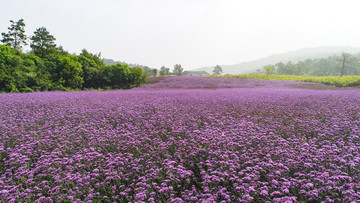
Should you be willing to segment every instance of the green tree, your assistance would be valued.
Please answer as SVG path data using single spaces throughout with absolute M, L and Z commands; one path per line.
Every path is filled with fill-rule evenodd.
M 166 66 L 162 66 L 160 69 L 160 73 L 159 71 L 160 76 L 165 76 L 170 74 L 170 69 L 165 67 Z
M 63 46 L 61 45 L 58 47 L 57 48 L 56 52 L 61 55 L 66 56 L 70 56 L 71 55 L 68 51 L 64 50 Z
M 143 70 L 141 67 L 133 67 L 135 68 L 130 68 L 130 73 L 129 88 L 136 86 L 140 86 L 141 84 L 145 82 L 145 80 L 146 76 L 144 75 Z
M 104 60 L 101 57 L 101 53 L 95 54 L 90 53 L 85 49 L 83 49 L 81 53 L 80 54 L 80 55 L 92 60 L 99 66 L 105 66 Z
M 0 92 L 25 92 L 55 90 L 68 90 L 88 88 L 103 88 L 107 89 L 118 88 L 130 88 L 141 85 L 145 82 L 145 76 L 141 67 L 130 68 L 127 64 L 118 64 L 110 66 L 105 65 L 99 54 L 91 54 L 84 49 L 80 55 L 72 55 L 60 48 L 56 49 L 53 53 L 46 53 L 46 57 L 40 57 L 36 55 L 34 50 L 32 53 L 24 54 L 19 50 L 6 45 L 0 45 Z M 157 69 L 149 69 L 150 73 L 156 75 Z
M 275 64 L 275 67 L 277 74 L 280 74 L 280 71 L 284 68 L 285 64 L 282 62 L 278 62 L 280 63 Z
M 23 45 L 27 45 L 26 39 L 27 41 L 27 37 L 25 34 L 25 28 L 24 30 L 25 24 L 23 19 L 20 19 L 20 20 L 16 22 L 10 19 L 11 25 L 8 29 L 9 30 L 8 33 L 1 33 L 2 37 L 3 37 L 1 41 L 4 44 L 16 49 L 21 50 L 22 46 Z
M 346 63 L 350 57 L 350 54 L 342 52 L 344 53 L 341 54 L 341 58 L 337 60 L 339 60 L 341 64 L 340 74 L 340 78 L 342 78 L 343 74 L 344 74 L 345 66 Z
M 94 54 L 90 53 L 85 49 L 84 48 L 78 57 L 78 62 L 80 62 L 82 66 L 84 83 L 83 86 L 87 88 L 96 88 L 101 87 L 101 81 L 103 76 L 101 76 L 101 72 L 105 66 L 103 59 L 101 59 L 101 53 L 97 54 Z
M 96 76 L 97 76 L 100 69 L 99 65 L 93 60 L 82 55 L 81 55 L 77 57 L 78 62 L 81 64 L 83 72 L 82 71 L 82 75 L 84 82 L 83 86 L 87 88 L 98 88 L 98 86 L 96 82 Z
M 318 76 L 335 76 L 340 75 L 341 78 L 344 75 L 360 75 L 360 54 L 353 54 L 343 53 L 339 56 L 334 55 L 326 58 L 322 58 L 308 59 L 295 63 L 289 62 L 285 64 L 281 62 L 275 64 L 277 74 L 295 75 Z M 264 70 L 263 68 L 263 72 L 267 72 Z
M 278 66 L 277 71 L 279 74 L 286 75 L 291 75 L 295 74 L 297 68 L 296 64 L 295 64 L 290 61 L 285 65 Z
M 0 45 L 0 91 L 11 92 L 18 92 L 18 77 L 16 77 L 20 71 L 21 66 L 22 64 L 22 60 L 20 56 L 20 51 L 13 49 L 6 45 Z
M 297 63 L 297 66 L 296 75 L 304 75 L 306 72 L 306 67 L 305 62 L 301 61 Z
M 213 74 L 216 75 L 221 75 L 223 72 L 223 70 L 221 66 L 217 65 L 214 67 Z
M 35 55 L 29 54 L 23 54 L 20 50 L 14 49 L 6 45 L 0 45 L 0 91 L 11 92 L 28 92 L 44 90 L 48 90 L 51 84 L 49 73 L 44 65 L 43 60 Z
M 113 88 L 131 88 L 135 86 L 139 86 L 140 84 L 144 83 L 145 79 L 146 75 L 145 77 L 142 67 L 137 67 L 131 68 L 126 64 L 122 64 L 118 63 L 115 65 L 109 65 L 102 68 L 101 67 L 100 75 L 102 76 L 100 84 L 101 84 L 101 87 L 106 89 Z
M 48 55 L 56 52 L 56 46 L 55 42 L 56 38 L 48 32 L 46 28 L 44 27 L 40 27 L 34 32 L 34 36 L 30 37 L 31 41 L 30 46 L 32 49 L 35 55 L 36 55 L 43 58 L 44 57 Z
M 131 71 L 128 65 L 118 63 L 115 65 L 111 65 L 110 76 L 110 86 L 117 88 L 124 88 L 125 85 L 129 83 L 131 79 L 130 76 Z
M 50 77 L 51 77 L 50 73 L 48 69 L 45 65 L 43 59 L 39 57 L 32 54 L 24 54 L 23 57 L 24 61 L 24 65 L 25 65 L 28 72 L 27 75 L 28 79 L 27 80 L 27 86 L 35 91 L 46 91 L 50 89 L 51 87 L 51 82 Z
M 310 73 L 310 74 L 316 76 L 325 76 L 330 75 L 330 71 L 333 64 L 331 64 L 331 61 L 326 58 L 322 58 L 318 59 L 315 59 L 313 63 L 313 68 Z
M 158 69 L 154 68 L 153 70 L 152 68 L 153 76 L 157 76 Z
M 350 55 L 347 61 L 346 65 L 346 69 L 344 71 L 344 75 L 360 75 L 360 65 L 359 56 L 357 56 L 354 54 L 355 55 Z
M 142 67 L 144 74 L 148 76 L 153 76 L 154 75 L 153 70 L 149 67 L 147 66 L 143 66 L 145 67 Z
M 174 65 L 173 73 L 178 76 L 182 76 L 183 72 L 184 69 L 182 68 L 180 64 L 175 64 L 177 65 Z
M 58 66 L 60 81 L 61 81 L 63 86 L 66 87 L 73 89 L 79 89 L 82 87 L 83 81 L 82 72 L 82 68 L 80 63 L 76 61 L 75 56 L 71 57 L 62 57 L 60 58 L 60 62 Z
M 165 74 L 168 75 L 172 75 L 171 70 L 170 72 L 170 68 L 166 68 Z
M 267 65 L 263 67 L 263 71 L 264 71 L 266 75 L 274 74 L 275 73 L 275 69 L 274 66 L 270 65 Z
M 83 73 L 81 64 L 78 61 L 77 56 L 64 56 L 57 54 L 52 54 L 47 56 L 45 61 L 45 66 L 50 74 L 51 75 L 50 80 L 51 78 L 52 84 L 50 90 L 63 90 L 78 89 L 82 88 L 83 80 L 83 76 L 82 78 Z

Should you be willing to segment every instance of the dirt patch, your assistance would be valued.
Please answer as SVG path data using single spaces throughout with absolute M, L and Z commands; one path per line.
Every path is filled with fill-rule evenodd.
M 147 79 L 146 77 L 146 82 L 149 84 L 153 84 L 161 81 L 165 79 L 167 77 L 148 77 Z

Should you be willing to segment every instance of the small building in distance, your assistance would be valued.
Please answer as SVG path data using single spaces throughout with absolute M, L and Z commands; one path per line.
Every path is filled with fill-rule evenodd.
M 205 71 L 184 71 L 183 74 L 183 76 L 205 76 L 210 75 Z

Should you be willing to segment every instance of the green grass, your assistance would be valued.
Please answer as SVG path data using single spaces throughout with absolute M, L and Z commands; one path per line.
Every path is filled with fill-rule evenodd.
M 250 78 L 254 79 L 271 80 L 281 80 L 294 81 L 309 82 L 320 83 L 324 84 L 338 87 L 342 87 L 359 86 L 360 84 L 360 75 L 347 76 L 343 76 L 341 79 L 339 76 L 327 76 L 321 77 L 311 76 L 307 76 L 285 75 L 274 75 L 254 74 L 243 74 L 239 75 L 213 75 L 209 77 L 221 77 L 242 78 Z

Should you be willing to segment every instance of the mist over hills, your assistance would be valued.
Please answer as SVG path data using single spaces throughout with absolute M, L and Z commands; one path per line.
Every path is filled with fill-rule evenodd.
M 340 46 L 323 46 L 325 47 L 307 48 L 297 50 L 273 55 L 263 58 L 257 60 L 249 61 L 231 65 L 220 65 L 223 70 L 223 74 L 242 74 L 256 72 L 257 69 L 262 69 L 263 66 L 271 64 L 275 64 L 281 62 L 286 63 L 290 61 L 295 63 L 302 60 L 318 58 L 323 58 L 331 56 L 340 54 L 343 52 L 352 53 L 352 54 L 360 52 L 360 48 Z M 211 74 L 216 64 L 213 66 L 209 66 L 195 69 L 191 69 L 194 71 L 198 71 L 203 70 Z
M 115 61 L 112 59 L 103 58 L 104 63 L 107 65 L 114 65 L 118 63 L 122 64 L 127 65 L 130 67 L 139 67 L 143 68 L 148 66 L 137 64 L 128 63 L 121 61 Z

